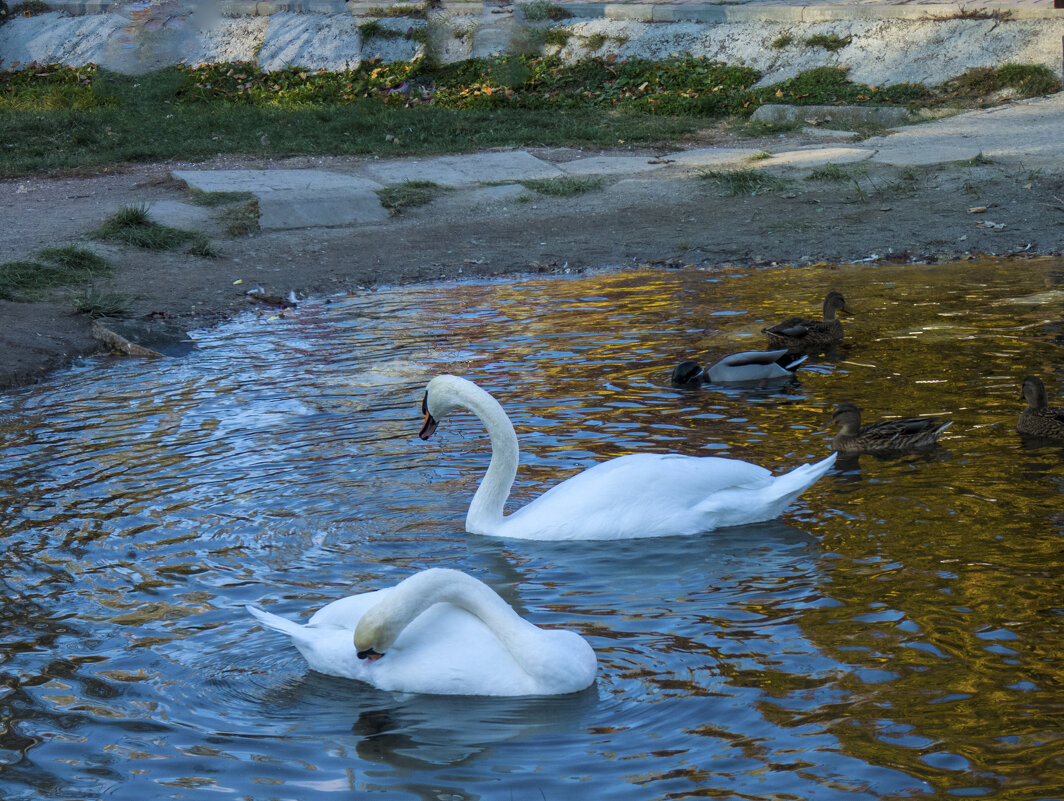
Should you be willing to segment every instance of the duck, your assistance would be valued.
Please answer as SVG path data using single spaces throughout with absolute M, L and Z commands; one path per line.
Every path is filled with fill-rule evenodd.
M 431 568 L 410 575 L 393 586 L 335 600 L 317 611 L 304 625 L 249 604 L 247 611 L 264 626 L 288 635 L 313 671 L 363 682 L 385 691 L 439 695 L 504 696 L 560 695 L 581 691 L 595 682 L 598 661 L 589 643 L 576 632 L 562 629 L 542 629 L 525 620 L 488 585 L 462 571 L 446 568 Z
M 1049 408 L 1047 393 L 1042 380 L 1035 376 L 1028 376 L 1022 382 L 1022 398 L 1027 400 L 1028 405 L 1021 413 L 1017 422 L 1017 431 L 1022 434 L 1055 439 L 1064 439 L 1064 409 Z
M 842 294 L 837 291 L 830 291 L 824 299 L 822 320 L 813 320 L 800 317 L 793 317 L 775 325 L 763 328 L 761 332 L 768 336 L 771 345 L 796 350 L 833 345 L 841 342 L 843 335 L 842 323 L 837 319 L 837 313 L 854 314 L 848 307 Z
M 840 428 L 831 445 L 836 452 L 850 453 L 916 450 L 934 446 L 941 435 L 951 425 L 953 421 L 940 422 L 938 418 L 928 417 L 884 420 L 861 426 L 861 414 L 859 408 L 850 402 L 836 406 L 831 420 Z
M 425 421 L 418 436 L 427 440 L 434 434 L 441 420 L 457 408 L 470 410 L 486 427 L 491 443 L 491 462 L 470 504 L 464 527 L 471 534 L 529 540 L 609 540 L 696 534 L 727 526 L 743 525 L 773 519 L 833 466 L 835 454 L 813 464 L 805 464 L 776 477 L 764 467 L 743 461 L 718 457 L 696 457 L 673 453 L 641 453 L 625 455 L 595 465 L 559 483 L 509 516 L 503 510 L 518 469 L 519 447 L 513 425 L 497 399 L 465 377 L 438 374 L 429 382 L 421 405 Z
M 704 369 L 694 361 L 684 361 L 677 365 L 672 374 L 672 383 L 681 386 L 706 382 L 721 383 L 747 382 L 776 380 L 793 377 L 799 366 L 809 357 L 803 354 L 797 354 L 787 349 L 779 349 L 770 351 L 748 351 L 727 355 L 709 367 Z

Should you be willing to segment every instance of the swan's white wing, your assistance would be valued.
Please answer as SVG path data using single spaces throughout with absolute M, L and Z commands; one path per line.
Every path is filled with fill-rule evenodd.
M 772 485 L 773 477 L 767 469 L 747 462 L 716 457 L 692 457 L 674 454 L 634 454 L 604 462 L 568 479 L 505 519 L 498 533 L 502 536 L 535 539 L 606 539 L 688 534 L 711 529 L 715 525 L 698 506 L 717 493 L 735 489 L 756 490 Z

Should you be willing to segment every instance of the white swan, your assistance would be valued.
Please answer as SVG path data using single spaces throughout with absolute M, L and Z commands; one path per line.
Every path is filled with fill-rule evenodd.
M 247 610 L 264 625 L 289 635 L 312 669 L 321 673 L 364 681 L 382 690 L 432 694 L 502 696 L 549 695 L 576 692 L 594 683 L 597 665 L 593 649 L 579 634 L 564 630 L 543 630 L 524 620 L 486 584 L 458 570 L 435 568 L 411 575 L 393 587 L 347 597 L 324 606 L 304 626 L 249 605 Z
M 493 450 L 489 467 L 470 505 L 465 530 L 475 534 L 536 540 L 615 539 L 692 534 L 717 528 L 764 521 L 778 516 L 795 498 L 829 470 L 837 457 L 834 453 L 813 465 L 803 465 L 776 478 L 766 469 L 747 462 L 716 457 L 694 457 L 675 454 L 632 454 L 600 463 L 562 482 L 508 517 L 502 513 L 519 464 L 518 443 L 513 426 L 499 403 L 488 393 L 464 378 L 445 374 L 430 380 L 422 405 L 426 420 L 419 436 L 429 439 L 441 419 L 459 406 L 470 410 L 486 425 Z
M 681 362 L 674 370 L 672 376 L 673 383 L 683 385 L 708 381 L 716 383 L 747 382 L 791 378 L 808 355 L 798 354 L 786 349 L 770 351 L 749 351 L 727 355 L 706 369 L 701 368 L 696 362 L 688 361 Z

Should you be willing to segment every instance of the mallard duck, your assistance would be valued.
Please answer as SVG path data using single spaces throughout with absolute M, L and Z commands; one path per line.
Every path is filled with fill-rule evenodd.
M 1024 379 L 1022 386 L 1022 398 L 1027 399 L 1028 405 L 1021 413 L 1017 422 L 1017 431 L 1022 434 L 1059 439 L 1064 439 L 1064 409 L 1049 408 L 1046 390 L 1041 379 L 1034 376 L 1029 376 Z
M 732 354 L 724 357 L 705 370 L 694 361 L 684 361 L 675 368 L 672 375 L 672 383 L 679 385 L 687 385 L 707 381 L 718 383 L 764 381 L 791 377 L 808 356 L 794 353 L 786 349 L 769 351 L 751 351 Z
M 951 420 L 944 423 L 933 417 L 885 420 L 861 426 L 860 410 L 853 404 L 845 403 L 837 406 L 831 419 L 840 429 L 833 441 L 834 450 L 845 453 L 901 451 L 932 447 L 944 431 L 951 425 Z
M 735 459 L 690 456 L 674 453 L 641 453 L 625 455 L 596 464 L 554 486 L 510 515 L 504 515 L 504 508 L 520 462 L 518 440 L 511 421 L 498 401 L 477 385 L 456 375 L 439 375 L 430 381 L 421 407 L 425 417 L 419 436 L 428 440 L 445 417 L 460 407 L 471 411 L 488 429 L 492 458 L 468 509 L 465 527 L 468 532 L 485 536 L 537 540 L 604 540 L 701 534 L 718 528 L 771 520 L 781 514 L 797 497 L 831 469 L 837 454 L 775 476 L 764 467 Z
M 843 339 L 843 328 L 836 316 L 838 312 L 853 314 L 849 309 L 842 294 L 832 290 L 825 298 L 823 308 L 823 318 L 819 320 L 812 320 L 799 317 L 794 317 L 772 326 L 763 328 L 762 332 L 768 336 L 771 345 L 796 350 L 835 344 Z

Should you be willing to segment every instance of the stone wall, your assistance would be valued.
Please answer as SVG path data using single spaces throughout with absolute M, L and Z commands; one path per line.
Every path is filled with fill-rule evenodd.
M 1060 72 L 1064 31 L 1064 10 L 1026 8 L 978 15 L 954 5 L 858 5 L 842 6 L 728 5 L 652 3 L 557 3 L 568 16 L 561 20 L 540 19 L 545 5 L 445 2 L 429 6 L 323 0 L 292 2 L 142 0 L 121 2 L 98 0 L 49 0 L 54 12 L 32 17 L 15 17 L 0 28 L 0 69 L 19 69 L 30 63 L 99 64 L 129 73 L 170 65 L 252 60 L 267 70 L 296 65 L 315 70 L 335 70 L 356 66 L 365 59 L 408 60 L 428 55 L 445 62 L 512 52 L 557 53 L 569 61 L 589 56 L 660 59 L 685 53 L 753 67 L 765 74 L 762 83 L 771 83 L 817 66 L 848 66 L 852 79 L 876 85 L 908 81 L 935 84 L 975 67 L 1015 63 L 1040 63 Z M 814 34 L 833 35 L 850 43 L 835 52 L 805 43 Z

